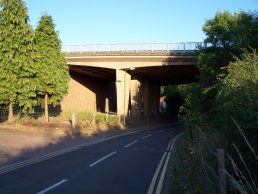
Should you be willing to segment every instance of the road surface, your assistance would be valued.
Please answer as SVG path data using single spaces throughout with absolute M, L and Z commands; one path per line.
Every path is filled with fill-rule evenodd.
M 162 193 L 166 182 L 167 174 L 167 170 L 169 167 L 169 160 L 173 153 L 173 145 L 180 132 L 180 127 L 177 123 L 170 126 L 162 127 L 150 130 L 142 130 L 119 136 L 94 145 L 88 146 L 83 145 L 64 150 L 54 154 L 36 158 L 32 160 L 19 163 L 15 165 L 5 167 L 0 169 L 0 194 L 37 193 L 39 194 L 48 193 L 64 193 L 115 194 L 141 194 Z

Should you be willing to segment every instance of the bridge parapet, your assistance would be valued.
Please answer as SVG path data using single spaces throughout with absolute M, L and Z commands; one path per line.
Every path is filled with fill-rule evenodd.
M 113 52 L 128 53 L 132 52 L 136 53 L 141 52 L 151 52 L 155 53 L 160 52 L 168 52 L 187 51 L 191 51 L 198 50 L 203 47 L 205 47 L 205 43 L 201 42 L 187 42 L 183 43 L 138 43 L 116 44 L 98 44 L 76 45 L 63 45 L 62 47 L 62 51 L 66 53 L 72 53 L 93 52 L 91 53 L 100 52 L 106 53 Z

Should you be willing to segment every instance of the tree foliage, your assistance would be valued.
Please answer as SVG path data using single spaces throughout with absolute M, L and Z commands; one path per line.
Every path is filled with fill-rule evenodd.
M 61 51 L 61 42 L 59 38 L 58 34 L 55 30 L 55 25 L 51 16 L 47 15 L 43 15 L 41 18 L 35 31 L 35 35 L 36 47 L 38 53 L 38 57 L 37 62 L 39 67 L 37 75 L 37 82 L 38 80 L 37 91 L 38 99 L 41 104 L 44 104 L 42 100 L 44 98 L 49 98 L 44 102 L 55 105 L 59 104 L 68 90 L 68 85 L 69 75 L 68 66 L 66 62 L 65 58 Z M 48 106 L 45 103 L 45 108 Z
M 205 25 L 203 26 L 203 30 L 207 37 L 205 42 L 213 46 L 226 49 L 236 55 L 241 49 L 249 47 L 253 48 L 257 47 L 258 35 L 257 27 L 258 23 L 257 16 L 258 18 L 257 12 L 246 12 L 240 11 L 234 14 L 227 11 L 223 12 L 217 12 L 214 18 L 206 21 Z
M 203 30 L 207 36 L 205 41 L 208 47 L 201 50 L 198 59 L 198 64 L 200 72 L 200 87 L 202 88 L 204 109 L 209 112 L 213 105 L 214 99 L 219 89 L 216 84 L 218 83 L 217 75 L 221 74 L 225 68 L 222 67 L 227 67 L 229 63 L 234 61 L 235 57 L 239 57 L 245 50 L 258 49 L 258 16 L 257 12 L 245 12 L 241 11 L 234 14 L 229 13 L 231 12 L 225 11 L 227 12 L 218 12 L 213 19 L 207 20 L 204 26 L 203 25 Z
M 217 12 L 214 18 L 206 21 L 205 25 L 203 26 L 203 30 L 206 35 L 205 43 L 209 46 L 203 49 L 199 56 L 199 67 L 201 72 L 201 76 L 204 76 L 202 80 L 204 85 L 211 85 L 216 78 L 216 74 L 220 73 L 220 68 L 228 65 L 230 61 L 234 61 L 234 56 L 240 56 L 244 49 L 258 49 L 258 16 L 257 12 L 245 12 L 241 11 L 234 14 L 229 13 L 231 12 L 225 11 L 227 12 Z
M 13 110 L 13 106 L 24 111 L 33 110 L 33 106 L 39 104 L 37 103 L 43 104 L 42 98 L 46 98 L 45 102 L 51 104 L 56 105 L 60 103 L 66 93 L 67 93 L 69 76 L 68 67 L 64 56 L 61 51 L 61 42 L 55 29 L 55 26 L 51 17 L 47 15 L 43 15 L 40 20 L 37 28 L 35 32 L 28 23 L 28 11 L 23 0 L 0 0 L 0 105 L 5 107 L 9 106 L 9 120 L 12 120 Z
M 1 8 L 0 15 L 0 77 L 0 104 L 8 105 L 12 106 L 12 104 L 17 106 L 25 110 L 32 109 L 32 107 L 35 103 L 35 99 L 36 95 L 35 90 L 36 86 L 35 79 L 37 69 L 34 62 L 35 55 L 34 44 L 34 36 L 32 27 L 28 23 L 28 12 L 24 2 L 20 0 L 1 0 L 0 3 Z

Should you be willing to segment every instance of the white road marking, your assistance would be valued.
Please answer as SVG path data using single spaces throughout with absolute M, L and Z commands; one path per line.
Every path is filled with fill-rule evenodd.
M 115 154 L 118 152 L 115 151 L 109 154 L 94 162 L 89 165 L 89 167 L 93 167 L 94 166 L 100 162 Z
M 147 138 L 153 135 L 151 134 L 141 137 L 143 139 Z
M 137 141 L 137 140 L 133 142 L 128 144 L 125 146 L 124 147 L 126 148 L 138 142 Z
M 66 180 L 68 179 L 63 179 L 65 180 L 60 181 L 57 183 L 37 193 L 38 194 L 43 194 L 56 187 L 68 181 Z
M 139 130 L 131 132 L 128 132 L 121 134 L 109 137 L 105 139 L 101 139 L 93 142 L 88 143 L 84 143 L 76 146 L 67 148 L 62 150 L 59 150 L 55 152 L 43 155 L 30 159 L 15 163 L 5 166 L 1 167 L 0 170 L 0 175 L 17 169 L 31 165 L 39 162 L 53 158 L 70 152 L 86 147 L 94 145 L 100 143 L 113 139 L 120 137 L 144 131 L 151 130 L 150 128 L 146 128 L 146 129 Z

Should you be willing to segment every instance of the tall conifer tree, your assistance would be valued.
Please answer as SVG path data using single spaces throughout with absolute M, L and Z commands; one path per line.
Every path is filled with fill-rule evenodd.
M 48 122 L 48 104 L 52 104 L 55 105 L 59 104 L 67 92 L 68 90 L 69 73 L 67 64 L 64 56 L 61 51 L 61 42 L 58 35 L 58 32 L 55 31 L 55 25 L 53 21 L 51 16 L 45 14 L 41 17 L 35 32 L 36 47 L 38 52 L 39 58 L 38 60 L 39 64 L 39 68 L 37 76 L 38 82 L 37 93 L 42 104 L 44 104 L 45 110 L 45 114 L 46 122 Z
M 23 0 L 0 0 L 0 73 L 0 104 L 9 106 L 9 112 L 8 119 L 11 123 L 13 120 L 13 106 L 17 106 L 25 110 L 32 109 L 36 96 L 34 79 L 36 74 L 36 70 L 34 60 L 34 36 L 32 27 L 28 23 L 28 11 Z

